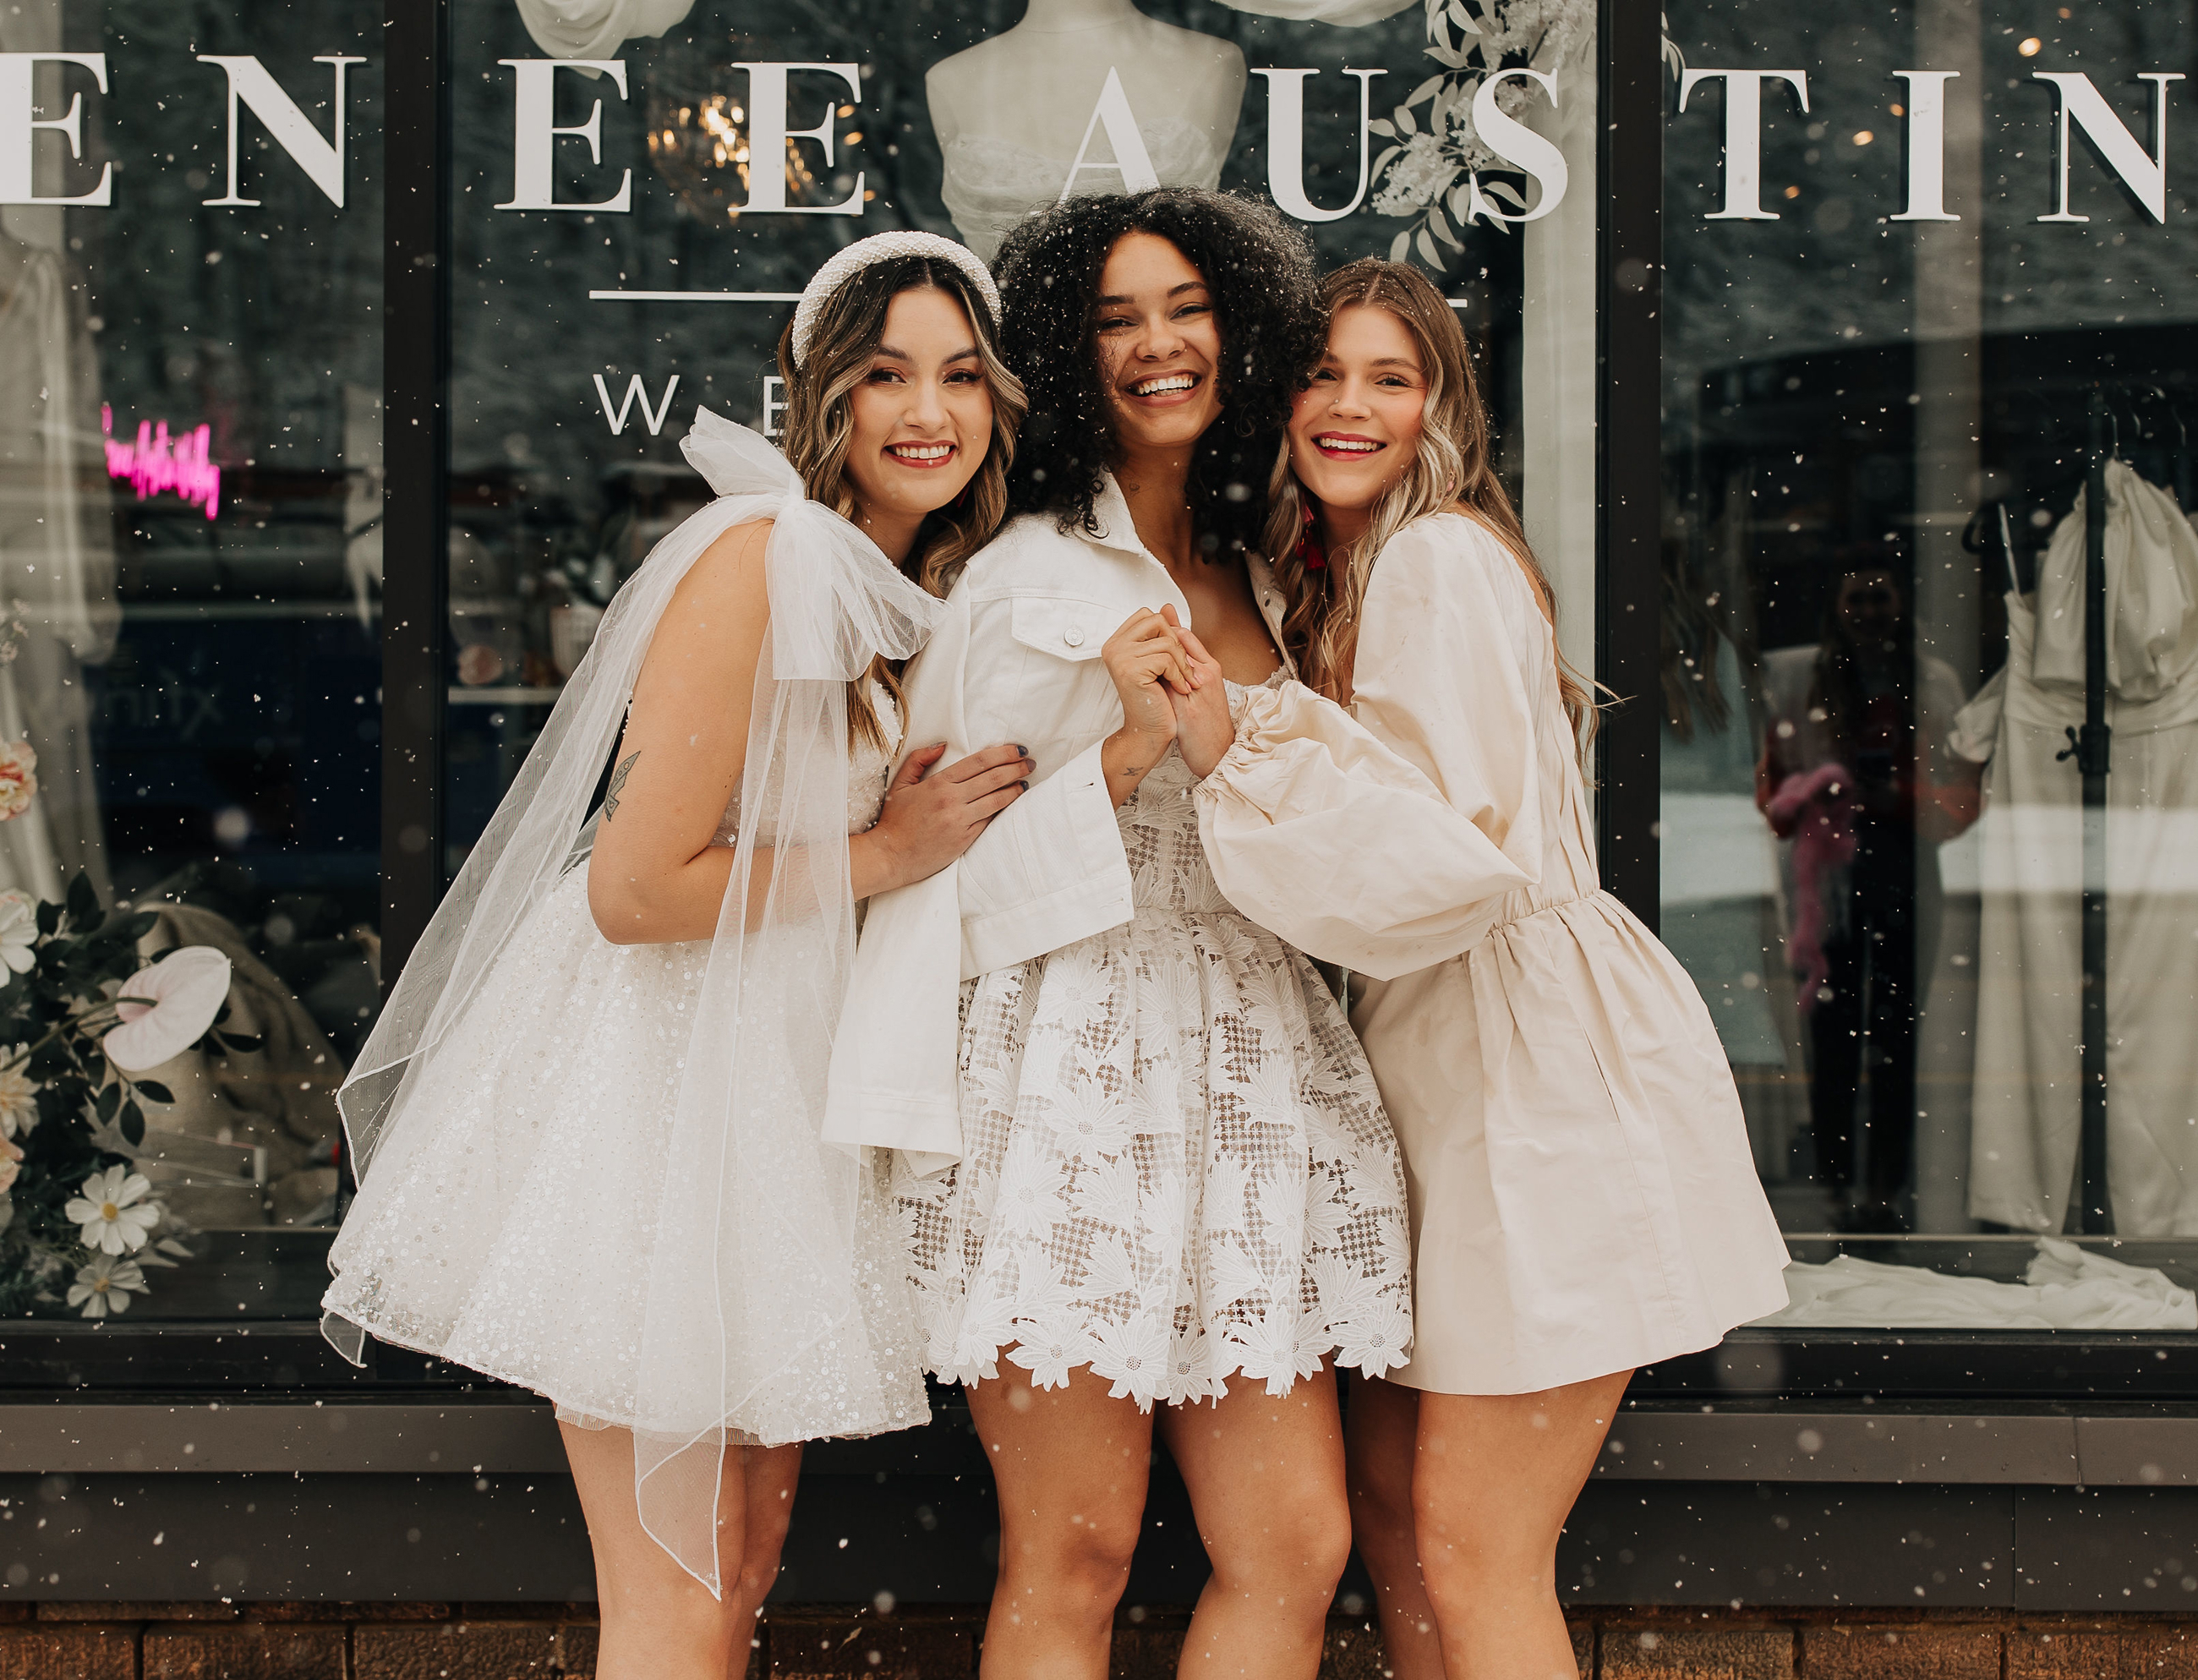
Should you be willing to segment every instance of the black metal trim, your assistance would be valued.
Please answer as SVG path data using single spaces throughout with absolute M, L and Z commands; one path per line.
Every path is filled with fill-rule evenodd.
M 447 538 L 448 229 L 448 0 L 387 0 L 385 30 L 387 104 L 384 221 L 384 345 L 386 492 L 382 730 L 382 973 L 386 987 L 402 968 L 442 893 L 442 768 Z
M 1602 882 L 1650 927 L 1657 927 L 1659 865 L 1656 831 L 1660 770 L 1657 695 L 1660 508 L 1660 323 L 1664 96 L 1660 10 L 1630 0 L 1602 0 L 1599 17 L 1601 126 L 1597 160 L 1598 222 L 1597 569 L 1596 677 L 1618 696 L 1604 713 L 1596 756 L 1598 845 Z

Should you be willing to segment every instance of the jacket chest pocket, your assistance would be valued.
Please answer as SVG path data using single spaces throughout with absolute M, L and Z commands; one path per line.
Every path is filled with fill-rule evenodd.
M 1016 598 L 1012 604 L 1011 633 L 1016 641 L 1034 650 L 1071 661 L 1096 660 L 1105 642 L 1130 614 L 1096 602 L 1055 597 L 1032 596 Z
M 1079 599 L 1034 595 L 1012 601 L 1009 630 L 1026 663 L 1026 679 L 1017 684 L 1022 703 L 1028 706 L 1050 692 L 1053 704 L 1037 703 L 1020 726 L 1051 736 L 1065 757 L 1119 725 L 1120 709 L 1113 684 L 1099 656 L 1104 644 L 1130 614 L 1127 607 Z

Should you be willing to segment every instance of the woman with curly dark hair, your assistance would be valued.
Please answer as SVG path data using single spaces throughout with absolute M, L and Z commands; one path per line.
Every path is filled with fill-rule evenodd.
M 1241 916 L 1217 890 L 1201 851 L 1175 721 L 1192 683 L 1178 630 L 1195 623 L 1230 698 L 1285 676 L 1281 594 L 1253 544 L 1291 392 L 1319 333 L 1309 251 L 1271 208 L 1210 192 L 1166 189 L 1067 202 L 1015 232 L 998 263 L 1009 323 L 1003 350 L 1032 403 L 1009 491 L 1021 514 L 968 564 L 947 598 L 948 620 L 906 678 L 912 740 L 1007 729 L 1038 766 L 1031 788 L 934 887 L 874 899 L 835 1062 L 831 1135 L 901 1151 L 896 1180 L 934 1373 L 962 1381 L 999 1484 L 1003 1538 L 983 1664 L 987 1676 L 1105 1675 L 1110 1625 L 1138 1533 L 1154 1427 L 1184 1474 L 1214 1572 L 1194 1619 L 1183 1672 L 1311 1677 L 1349 1537 L 1334 1366 L 1378 1374 L 1404 1359 L 1410 1333 L 1404 1182 L 1393 1132 L 1340 1008 L 1303 955 Z

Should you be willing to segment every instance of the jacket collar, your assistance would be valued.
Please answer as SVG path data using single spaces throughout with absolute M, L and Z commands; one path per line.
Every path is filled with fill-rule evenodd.
M 1099 490 L 1093 501 L 1093 520 L 1098 533 L 1090 539 L 1108 547 L 1143 556 L 1159 564 L 1137 534 L 1131 513 L 1114 474 L 1109 470 L 1102 472 Z
M 1166 567 L 1153 555 L 1137 536 L 1126 498 L 1112 471 L 1105 471 L 1093 503 L 1093 520 L 1099 534 L 1088 539 L 1114 550 L 1139 556 L 1166 575 Z M 1299 674 L 1282 642 L 1282 625 L 1288 602 L 1265 558 L 1253 552 L 1245 556 L 1252 594 L 1288 675 L 1294 678 Z M 1169 576 L 1167 584 L 1188 624 L 1190 613 Z

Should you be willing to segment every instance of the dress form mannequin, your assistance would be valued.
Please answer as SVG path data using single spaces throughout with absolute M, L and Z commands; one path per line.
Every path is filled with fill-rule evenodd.
M 1069 193 L 1119 191 L 1157 184 L 1214 187 L 1235 132 L 1248 73 L 1235 44 L 1148 18 L 1127 0 L 1033 0 L 1016 26 L 933 66 L 927 75 L 927 103 L 944 157 L 943 195 L 965 241 L 988 261 L 1014 223 Z M 1109 95 L 1110 73 L 1134 120 L 1144 156 L 1119 157 L 1100 108 Z
M 0 601 L 23 609 L 15 659 L 0 665 L 0 741 L 26 740 L 38 757 L 38 793 L 30 810 L 0 827 L 0 888 L 19 888 L 55 899 L 78 870 L 88 871 L 103 898 L 110 891 L 92 762 L 90 713 L 82 668 L 108 658 L 119 623 L 109 500 L 99 432 L 97 363 L 79 291 L 72 292 L 59 254 L 0 228 Z

